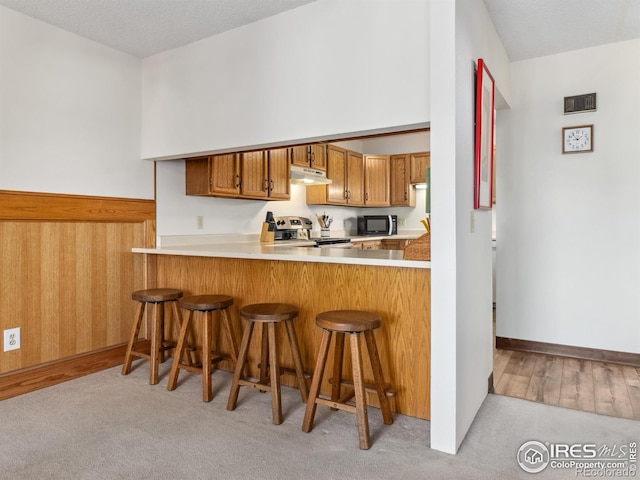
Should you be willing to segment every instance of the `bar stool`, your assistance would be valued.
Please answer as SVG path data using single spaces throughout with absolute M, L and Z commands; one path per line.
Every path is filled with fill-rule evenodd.
M 379 401 L 384 423 L 389 426 L 393 420 L 385 386 L 378 352 L 373 331 L 381 326 L 381 317 L 371 312 L 352 310 L 338 310 L 320 313 L 316 317 L 316 325 L 323 329 L 322 337 L 302 427 L 304 433 L 312 430 L 317 403 L 356 414 L 360 449 L 370 449 L 370 439 L 360 343 L 360 336 L 364 333 L 375 383 L 375 388 Z M 319 393 L 328 354 L 331 338 L 335 332 L 335 341 L 331 400 L 320 398 Z M 353 388 L 340 397 L 341 387 L 350 383 L 342 380 L 342 368 L 345 334 L 349 335 L 351 350 L 353 377 Z M 355 407 L 347 403 L 355 394 Z
M 276 325 L 281 322 L 285 326 L 303 403 L 307 401 L 308 393 L 296 334 L 293 321 L 299 314 L 298 308 L 293 305 L 281 303 L 261 303 L 244 306 L 240 311 L 240 316 L 244 319 L 245 327 L 241 345 L 239 359 L 236 365 L 227 405 L 227 410 L 231 411 L 235 409 L 240 386 L 245 386 L 271 392 L 272 408 L 272 423 L 278 425 L 284 420 L 282 416 L 280 375 L 288 372 L 279 366 L 276 336 Z M 262 339 L 261 350 L 260 379 L 254 382 L 244 379 L 242 372 L 247 356 L 254 327 L 257 322 L 262 324 Z
M 135 315 L 122 369 L 122 375 L 128 375 L 131 370 L 133 357 L 143 358 L 150 362 L 150 384 L 154 385 L 158 383 L 158 364 L 165 361 L 164 351 L 175 348 L 175 343 L 167 341 L 164 336 L 164 304 L 171 304 L 172 313 L 178 329 L 182 326 L 176 302 L 184 294 L 180 289 L 166 288 L 156 288 L 136 291 L 132 293 L 132 299 L 138 302 Z M 138 337 L 146 308 L 148 304 L 153 304 L 154 308 L 152 319 L 151 336 L 151 346 L 149 354 L 136 350 L 138 343 Z M 191 361 L 190 357 L 186 356 L 187 362 Z
M 202 312 L 202 365 L 198 366 L 174 360 L 171 370 L 167 387 L 170 391 L 176 388 L 180 368 L 185 370 L 202 375 L 203 401 L 208 403 L 213 397 L 211 377 L 212 365 L 222 360 L 231 358 L 235 368 L 238 356 L 237 344 L 230 317 L 229 308 L 234 302 L 232 297 L 225 295 L 196 295 L 183 298 L 179 301 L 180 307 L 188 312 L 187 318 L 183 320 L 176 348 L 176 359 L 180 359 L 186 343 L 188 331 L 191 324 L 194 312 Z M 218 311 L 222 321 L 223 330 L 225 330 L 231 353 L 227 354 L 212 352 L 211 339 L 211 333 L 214 311 Z

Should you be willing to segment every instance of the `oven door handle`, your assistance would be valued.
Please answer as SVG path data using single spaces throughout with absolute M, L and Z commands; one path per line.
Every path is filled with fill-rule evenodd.
M 388 215 L 388 230 L 387 235 L 392 235 L 393 231 L 393 226 L 392 215 Z

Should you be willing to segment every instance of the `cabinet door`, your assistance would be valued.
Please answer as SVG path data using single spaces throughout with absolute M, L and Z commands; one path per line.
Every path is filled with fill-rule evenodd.
M 211 194 L 233 196 L 239 195 L 240 187 L 240 178 L 238 166 L 238 158 L 237 154 L 226 154 L 222 155 L 215 155 L 210 158 L 210 184 L 209 188 Z
M 346 187 L 347 195 L 347 203 L 353 206 L 364 205 L 364 160 L 363 155 L 352 151 L 347 151 L 347 183 Z
M 426 168 L 430 167 L 430 152 L 421 152 L 419 153 L 414 153 L 410 155 L 410 162 L 411 168 L 410 183 L 426 183 Z
M 381 242 L 381 249 L 392 250 L 403 250 L 406 245 L 406 240 L 390 239 L 383 239 Z
M 415 192 L 410 183 L 410 155 L 394 155 L 390 157 L 390 205 L 395 206 L 415 206 Z
M 268 195 L 268 182 L 267 159 L 264 151 L 246 152 L 241 154 L 241 180 L 240 195 L 245 197 L 258 198 L 266 198 Z
M 309 145 L 310 153 L 310 164 L 312 168 L 323 171 L 326 171 L 327 167 L 327 149 L 326 145 L 319 144 Z
M 327 147 L 327 176 L 332 180 L 331 184 L 327 185 L 327 202 L 337 204 L 346 204 L 346 178 L 347 150 L 331 145 Z
M 269 193 L 269 197 L 273 199 L 290 199 L 290 168 L 288 158 L 288 148 L 268 150 Z
M 389 156 L 366 155 L 365 158 L 365 199 L 364 204 L 367 206 L 390 206 L 390 194 L 389 189 L 390 179 Z
M 308 167 L 310 163 L 308 156 L 308 146 L 297 146 L 290 149 L 291 160 L 291 164 L 294 165 L 304 167 Z
M 381 243 L 383 243 L 379 240 L 375 240 L 373 241 L 367 241 L 361 242 L 362 244 L 362 249 L 365 250 L 377 250 L 381 249 Z

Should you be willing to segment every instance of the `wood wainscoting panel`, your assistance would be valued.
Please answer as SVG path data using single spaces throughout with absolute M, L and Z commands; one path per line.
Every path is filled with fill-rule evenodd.
M 21 349 L 0 353 L 0 373 L 11 371 L 126 342 L 134 311 L 131 292 L 144 287 L 144 259 L 132 253 L 130 248 L 144 244 L 145 223 L 54 222 L 0 221 L 0 325 L 0 330 L 21 327 Z
M 153 272 L 145 259 L 131 252 L 132 247 L 153 247 L 155 243 L 155 201 L 151 200 L 11 191 L 0 190 L 0 315 L 0 330 L 17 327 L 21 328 L 21 349 L 5 352 L 0 351 L 0 398 L 25 393 L 114 365 L 127 339 L 135 307 L 130 292 L 146 287 Z
M 107 197 L 12 191 L 0 190 L 0 220 L 29 220 L 52 221 L 84 221 L 119 222 L 142 222 L 155 219 L 155 200 Z
M 226 294 L 234 297 L 235 303 L 231 310 L 236 334 L 239 342 L 243 328 L 238 317 L 238 309 L 245 304 L 265 302 L 279 302 L 296 304 L 300 310 L 300 316 L 295 322 L 305 372 L 312 373 L 322 330 L 315 326 L 315 314 L 324 311 L 338 309 L 364 309 L 380 314 L 383 319 L 382 327 L 375 332 L 386 382 L 398 393 L 391 401 L 395 412 L 428 420 L 430 408 L 430 270 L 405 268 L 316 263 L 156 255 L 151 256 L 156 257 L 157 283 L 183 289 L 186 295 L 197 294 Z M 250 376 L 257 377 L 259 335 L 254 335 L 248 363 Z M 285 336 L 282 330 L 279 334 L 279 352 L 283 366 L 293 366 Z M 374 383 L 370 368 L 365 360 L 365 382 Z M 344 368 L 345 378 L 351 378 L 349 360 L 345 357 Z M 321 391 L 326 395 L 330 391 L 327 373 Z M 295 380 L 284 377 L 283 384 L 295 386 Z M 196 338 L 200 337 L 200 322 L 195 322 Z M 230 371 L 232 366 L 222 361 L 221 368 Z M 377 406 L 375 395 L 369 395 L 371 405 Z M 332 355 L 325 371 L 331 373 Z M 219 350 L 228 349 L 223 338 Z

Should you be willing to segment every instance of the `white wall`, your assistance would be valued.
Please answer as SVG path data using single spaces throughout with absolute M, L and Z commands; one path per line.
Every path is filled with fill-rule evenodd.
M 432 227 L 432 354 L 431 358 L 432 370 L 431 447 L 455 454 L 488 392 L 488 378 L 492 370 L 492 291 L 491 241 L 492 225 L 491 211 L 473 211 L 474 133 L 474 65 L 478 58 L 484 58 L 496 81 L 496 86 L 505 102 L 509 100 L 508 60 L 482 0 L 431 1 L 431 57 L 431 83 Z M 474 228 L 471 232 L 470 215 L 474 216 Z
M 143 60 L 143 158 L 159 158 L 284 142 L 428 122 L 428 37 L 427 2 L 420 0 L 320 0 L 270 18 Z
M 355 235 L 355 219 L 357 215 L 383 213 L 397 215 L 405 220 L 405 230 L 422 230 L 420 220 L 425 217 L 425 190 L 416 190 L 416 206 L 412 208 L 408 207 L 380 208 L 361 208 L 306 205 L 306 187 L 299 185 L 291 185 L 291 200 L 271 202 L 207 197 L 185 196 L 185 169 L 183 160 L 157 161 L 157 222 L 156 231 L 158 236 L 236 233 L 259 233 L 267 211 L 271 211 L 276 215 L 297 215 L 306 216 L 312 219 L 317 230 L 316 214 L 326 213 L 334 218 L 332 229 L 333 235 Z M 381 154 L 406 153 L 429 150 L 429 132 L 413 134 L 388 136 L 372 139 L 343 142 L 337 142 L 334 144 L 362 153 L 377 153 Z M 197 230 L 196 216 L 203 216 L 204 228 Z
M 640 147 L 638 140 L 640 129 L 640 39 L 513 63 L 511 70 L 513 102 L 511 111 L 501 112 L 498 118 L 498 143 L 497 196 L 500 208 L 497 218 L 497 336 L 626 352 L 640 353 Z M 561 127 L 594 124 L 594 153 L 563 155 L 561 151 Z M 563 96 L 597 92 L 597 112 L 563 116 Z
M 428 125 L 428 37 L 427 2 L 420 0 L 376 0 L 364 3 L 358 0 L 321 0 L 285 13 L 143 60 L 143 158 L 159 158 L 299 141 L 312 138 L 347 136 L 351 133 L 391 129 L 406 125 Z M 359 215 L 358 209 L 307 207 L 303 187 L 292 187 L 292 202 L 270 202 L 189 197 L 184 196 L 184 168 L 181 160 L 157 164 L 157 235 L 217 233 L 257 233 L 268 209 L 279 215 L 294 214 L 313 216 L 322 210 L 334 216 L 334 229 L 341 230 L 345 220 Z M 428 133 L 418 140 L 407 138 L 407 146 L 393 144 L 393 140 L 377 140 L 376 148 L 398 148 L 398 153 L 429 150 Z M 420 228 L 419 219 L 424 217 L 422 208 L 407 218 L 407 227 Z M 365 151 L 364 143 L 357 141 L 345 146 L 357 151 Z M 196 230 L 197 215 L 205 216 L 204 229 Z M 413 213 L 389 211 L 408 217 Z
M 123 197 L 153 198 L 153 164 L 140 161 L 141 121 L 141 60 L 0 6 L 0 189 Z

